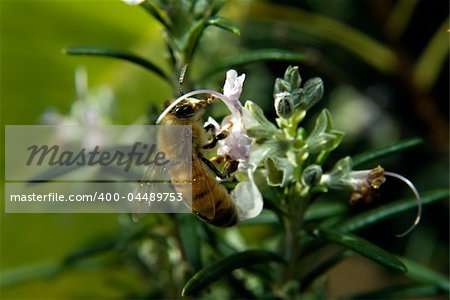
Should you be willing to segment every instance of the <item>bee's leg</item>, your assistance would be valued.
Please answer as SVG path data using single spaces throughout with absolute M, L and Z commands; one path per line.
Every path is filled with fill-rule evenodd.
M 204 130 L 205 130 L 207 134 L 211 134 L 211 135 L 215 136 L 215 126 L 211 123 L 207 124 L 205 127 L 204 125 Z
M 215 147 L 218 141 L 223 139 L 227 137 L 228 136 L 228 132 L 226 131 L 222 131 L 217 135 L 213 137 L 212 141 L 202 147 L 204 149 L 211 149 Z
M 220 172 L 212 162 L 206 158 L 202 156 L 200 156 L 200 159 L 207 165 L 210 170 L 214 172 L 215 175 L 217 176 L 221 179 L 226 179 L 225 175 Z
M 226 138 L 227 137 L 229 133 L 228 130 L 223 130 L 218 134 L 214 136 L 213 134 L 213 139 L 207 144 L 202 147 L 204 149 L 211 149 L 215 147 L 218 141 L 219 141 Z
M 237 171 L 239 163 L 237 160 L 232 160 L 230 159 L 225 162 L 223 170 L 223 174 L 227 180 L 233 177 L 233 173 Z
M 210 123 L 205 126 L 204 127 L 205 132 L 208 137 L 208 141 L 207 145 L 208 145 L 213 142 L 216 136 L 216 127 L 211 123 Z M 212 148 L 216 145 L 214 145 L 210 148 Z M 203 148 L 206 149 L 211 149 L 209 148 Z
M 216 164 L 220 164 L 225 161 L 225 156 L 223 155 L 219 155 L 215 156 L 211 158 L 210 157 L 210 161 Z
M 211 162 L 215 164 L 220 164 L 224 162 L 224 165 L 222 173 L 223 177 L 225 177 L 221 179 L 230 179 L 233 177 L 233 173 L 237 171 L 239 163 L 238 161 L 232 159 L 227 155 L 220 155 L 209 158 Z

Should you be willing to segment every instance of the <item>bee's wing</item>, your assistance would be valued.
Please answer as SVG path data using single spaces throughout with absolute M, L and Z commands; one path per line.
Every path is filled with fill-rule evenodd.
M 206 176 L 208 177 L 213 176 L 210 171 L 207 165 L 198 158 L 194 158 L 192 161 L 193 168 L 192 169 L 192 202 L 193 210 L 201 216 L 209 220 L 213 220 L 215 216 L 215 196 L 213 193 L 215 186 L 216 182 L 211 183 Z M 202 172 L 201 176 L 194 176 L 198 172 Z
M 164 187 L 164 192 L 176 192 L 170 182 L 169 175 L 168 167 L 163 167 L 152 164 L 145 170 L 144 174 L 139 182 L 134 195 L 134 199 L 132 205 L 132 214 L 133 220 L 138 221 L 143 217 L 144 213 L 148 212 L 151 208 L 151 201 L 146 201 L 143 199 L 148 199 L 149 193 L 154 193 L 160 191 L 163 183 Z
M 169 177 L 171 168 L 178 169 L 176 166 L 180 162 L 172 162 L 172 165 L 165 168 L 157 167 L 151 164 L 147 169 L 143 177 L 139 183 L 136 193 L 142 195 L 157 191 L 161 185 L 161 181 L 154 178 L 170 178 L 176 186 L 178 181 L 185 183 L 189 180 L 192 184 L 188 191 L 192 193 L 192 201 L 183 201 L 193 212 L 197 212 L 200 216 L 209 220 L 213 220 L 215 216 L 215 200 L 213 192 L 216 182 L 207 180 L 211 178 L 215 180 L 213 176 L 206 165 L 199 158 L 192 158 L 192 175 L 194 178 L 190 178 L 190 174 L 183 172 L 179 172 Z M 138 220 L 142 218 L 143 213 L 148 212 L 151 207 L 151 202 L 133 201 L 133 219 Z M 165 186 L 165 192 L 176 192 L 176 188 L 168 180 Z M 183 198 L 185 190 L 180 186 L 178 186 L 178 192 L 183 191 Z M 203 175 L 196 178 L 194 174 L 198 172 Z M 170 185 L 171 191 L 166 190 Z

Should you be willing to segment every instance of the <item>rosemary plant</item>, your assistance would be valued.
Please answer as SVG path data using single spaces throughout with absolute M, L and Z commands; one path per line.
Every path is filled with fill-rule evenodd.
M 331 112 L 324 107 L 317 116 L 310 113 L 312 108 L 320 107 L 323 95 L 327 93 L 322 80 L 317 77 L 304 80 L 300 74 L 301 65 L 309 60 L 309 55 L 278 49 L 266 49 L 246 52 L 206 67 L 197 78 L 203 79 L 214 74 L 226 74 L 223 90 L 201 86 L 190 74 L 202 36 L 209 27 L 217 27 L 239 37 L 239 27 L 218 14 L 226 1 L 218 0 L 123 0 L 129 4 L 144 9 L 162 25 L 167 51 L 160 56 L 167 59 L 170 72 L 166 72 L 161 66 L 131 52 L 99 47 L 76 47 L 65 49 L 66 54 L 104 56 L 125 60 L 143 67 L 167 81 L 172 87 L 174 104 L 188 97 L 213 96 L 227 106 L 229 113 L 220 123 L 211 118 L 206 121 L 218 130 L 228 127 L 232 128 L 229 136 L 219 142 L 215 153 L 229 155 L 240 163 L 233 184 L 225 183 L 239 208 L 242 224 L 231 228 L 214 228 L 192 215 L 151 216 L 147 221 L 135 224 L 124 216 L 120 217 L 124 233 L 107 243 L 68 255 L 61 266 L 53 270 L 57 273 L 101 251 L 116 251 L 140 270 L 148 285 L 144 291 L 134 291 L 129 297 L 138 298 L 191 296 L 209 298 L 268 298 L 323 299 L 325 294 L 325 278 L 328 270 L 343 260 L 359 254 L 397 274 L 403 273 L 412 280 L 412 285 L 393 290 L 406 294 L 415 288 L 432 288 L 434 294 L 447 294 L 450 290 L 447 278 L 360 237 L 356 233 L 385 219 L 399 215 L 407 211 L 417 209 L 416 219 L 401 237 L 407 234 L 419 223 L 422 206 L 448 197 L 448 190 L 441 190 L 419 193 L 411 182 L 403 176 L 385 170 L 377 162 L 381 157 L 406 150 L 421 143 L 421 139 L 411 139 L 353 156 L 343 157 L 333 164 L 330 154 L 340 145 L 345 133 L 334 127 Z M 258 74 L 239 74 L 234 69 L 247 64 L 266 60 L 287 62 L 291 64 L 283 74 L 275 74 L 276 79 L 273 86 L 273 110 L 277 117 L 272 122 L 256 102 L 239 100 L 246 79 Z M 412 196 L 351 217 L 345 214 L 348 203 L 371 202 L 386 179 L 400 179 L 399 188 L 410 188 Z M 251 247 L 245 240 L 247 227 L 258 223 L 268 236 Z M 338 204 L 322 200 L 332 190 L 343 191 L 337 195 L 344 197 Z M 392 291 L 380 291 L 374 298 L 395 295 Z M 304 119 L 315 119 L 314 127 L 308 131 Z M 364 163 L 373 163 L 373 168 L 365 170 L 357 169 Z M 324 253 L 320 260 L 312 262 L 315 253 Z M 332 243 L 341 246 L 329 248 Z

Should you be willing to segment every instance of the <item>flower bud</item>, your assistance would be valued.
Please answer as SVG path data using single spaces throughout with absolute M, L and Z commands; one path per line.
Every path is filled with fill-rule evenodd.
M 321 166 L 314 164 L 305 168 L 302 175 L 302 180 L 303 184 L 308 186 L 312 186 L 320 182 L 323 172 Z
M 278 93 L 289 92 L 292 90 L 290 83 L 283 79 L 279 78 L 277 78 L 275 82 L 274 89 L 274 95 L 273 93 L 274 99 Z
M 288 82 L 293 90 L 299 88 L 300 85 L 302 80 L 300 75 L 299 72 L 298 66 L 289 66 L 286 70 L 285 74 L 284 75 L 284 80 Z
M 324 91 L 323 82 L 321 79 L 316 77 L 309 80 L 304 84 L 303 89 L 303 94 L 300 99 L 299 102 L 299 107 L 303 110 L 308 110 L 313 106 L 320 101 L 323 96 Z
M 300 105 L 300 101 L 304 95 L 304 90 L 302 88 L 298 88 L 293 90 L 290 96 L 291 98 L 292 103 L 293 103 L 295 108 L 296 108 Z
M 275 96 L 275 101 L 274 103 L 276 112 L 279 117 L 287 119 L 291 116 L 294 110 L 294 105 L 291 99 L 291 95 L 287 92 L 282 92 L 284 93 L 280 93 Z

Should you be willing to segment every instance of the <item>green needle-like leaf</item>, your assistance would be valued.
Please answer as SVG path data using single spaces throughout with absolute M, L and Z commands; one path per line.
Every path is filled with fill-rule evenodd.
M 149 1 L 145 1 L 141 3 L 141 6 L 151 15 L 157 20 L 169 31 L 171 30 L 170 22 L 164 12 L 159 9 L 153 2 Z
M 313 13 L 286 5 L 281 5 L 275 2 L 255 1 L 250 8 L 252 12 L 249 18 L 269 22 L 278 22 L 281 20 L 304 35 L 311 36 L 319 41 L 328 42 L 340 47 L 353 54 L 380 71 L 384 73 L 391 74 L 396 70 L 398 63 L 398 58 L 394 52 L 382 43 L 362 32 L 343 23 L 323 15 Z
M 345 221 L 337 226 L 338 231 L 353 232 L 379 222 L 390 217 L 394 216 L 416 207 L 415 198 L 407 198 L 377 208 L 367 212 L 358 215 Z M 421 201 L 422 199 L 422 205 L 425 205 L 445 199 L 449 197 L 449 191 L 441 189 L 439 190 L 429 191 L 422 194 Z
M 388 33 L 392 38 L 397 39 L 403 34 L 411 20 L 418 5 L 419 4 L 419 0 L 398 0 L 393 6 L 389 18 L 386 23 L 386 28 Z
M 248 267 L 259 263 L 275 261 L 276 262 L 283 262 L 282 258 L 273 252 L 258 250 L 250 250 L 234 254 L 217 261 L 196 273 L 186 284 L 183 289 L 182 294 L 184 296 L 193 295 L 218 280 L 222 277 L 226 276 L 235 269 Z
M 108 251 L 112 250 L 117 244 L 117 240 L 114 238 L 108 239 L 99 241 L 91 245 L 76 250 L 63 259 L 63 265 L 67 266 L 75 264 L 82 260 L 97 254 Z
M 313 231 L 313 234 L 325 240 L 339 244 L 360 254 L 370 259 L 379 264 L 392 269 L 396 271 L 402 272 L 406 272 L 407 270 L 406 266 L 397 258 L 392 254 L 373 244 L 368 241 L 361 238 L 355 235 L 347 233 L 340 232 L 335 230 L 321 228 Z
M 220 17 L 210 17 L 208 20 L 208 25 L 210 25 L 218 27 L 230 32 L 230 33 L 240 36 L 240 29 L 234 24 L 228 20 Z
M 408 276 L 413 279 L 417 281 L 421 282 L 425 284 L 432 284 L 440 288 L 448 293 L 450 292 L 450 283 L 449 278 L 425 266 L 421 265 L 406 258 L 399 258 L 407 267 L 408 271 Z
M 201 19 L 193 23 L 193 24 L 185 35 L 183 39 L 182 45 L 184 50 L 186 63 L 190 63 L 191 60 L 193 56 L 198 45 L 200 39 L 204 31 L 208 25 L 207 20 L 203 19 Z
M 102 56 L 107 57 L 116 58 L 128 61 L 138 65 L 156 74 L 170 83 L 170 77 L 160 68 L 151 62 L 141 57 L 126 51 L 119 50 L 100 47 L 92 46 L 86 46 L 84 47 L 74 47 L 63 49 L 63 53 L 70 55 L 81 55 Z
M 412 138 L 414 139 L 409 139 L 397 142 L 395 144 L 380 148 L 371 150 L 354 156 L 352 158 L 353 163 L 353 167 L 356 167 L 368 162 L 380 159 L 380 158 L 414 147 L 423 143 L 422 139 L 418 138 Z
M 264 61 L 281 61 L 298 62 L 303 63 L 311 61 L 311 57 L 305 54 L 289 51 L 278 49 L 264 49 L 260 50 L 256 50 L 252 51 L 225 59 L 213 65 L 208 69 L 207 69 L 199 80 L 201 82 L 209 78 L 216 73 L 235 67 L 257 62 Z
M 343 232 L 354 232 L 389 218 L 405 212 L 405 211 L 416 208 L 415 198 L 407 198 L 380 207 L 346 220 L 340 223 L 332 218 L 328 220 L 332 222 L 326 222 L 321 225 L 322 228 L 327 228 L 332 227 Z M 422 205 L 426 205 L 449 198 L 450 194 L 448 190 L 444 189 L 439 189 L 437 190 L 429 191 L 422 194 Z M 309 252 L 324 244 L 311 236 L 307 235 L 302 240 L 301 244 L 304 252 Z
M 198 219 L 191 215 L 180 214 L 177 218 L 178 224 L 179 233 L 183 249 L 183 251 L 190 266 L 194 272 L 198 271 L 201 267 L 201 255 L 200 251 L 201 247 L 201 243 L 197 229 L 198 229 Z
M 318 201 L 309 206 L 304 216 L 304 221 L 307 222 L 319 220 L 342 214 L 346 211 L 347 207 L 343 202 L 322 202 Z
M 414 75 L 417 85 L 427 90 L 431 89 L 439 77 L 448 59 L 449 51 L 448 28 L 450 19 L 448 17 L 438 29 L 429 42 L 420 57 L 414 68 Z

